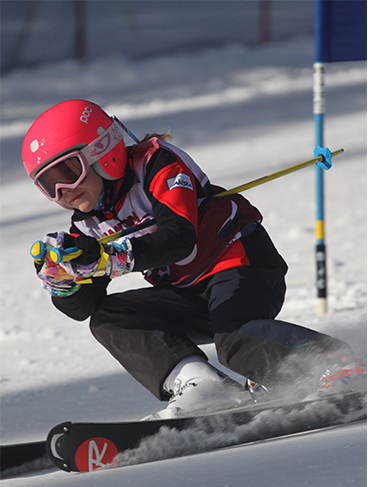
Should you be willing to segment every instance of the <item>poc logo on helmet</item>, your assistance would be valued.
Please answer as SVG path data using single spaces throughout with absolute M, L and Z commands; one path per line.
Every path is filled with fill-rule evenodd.
M 89 107 L 85 107 L 85 108 L 80 118 L 80 119 L 83 123 L 88 124 L 88 118 L 90 115 L 93 109 Z

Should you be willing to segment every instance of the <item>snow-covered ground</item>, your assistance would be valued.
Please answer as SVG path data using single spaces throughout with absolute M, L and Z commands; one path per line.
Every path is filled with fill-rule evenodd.
M 21 143 L 26 130 L 37 116 L 55 103 L 71 98 L 91 99 L 122 119 L 137 136 L 172 129 L 173 143 L 185 150 L 203 167 L 213 182 L 230 188 L 313 157 L 315 143 L 312 110 L 313 38 L 304 38 L 252 49 L 234 45 L 195 53 L 137 61 L 112 59 L 79 65 L 72 61 L 10 72 L 1 81 L 1 444 L 44 439 L 52 426 L 63 421 L 112 421 L 138 419 L 162 407 L 154 397 L 133 380 L 91 336 L 87 322 L 73 322 L 54 309 L 46 292 L 41 290 L 28 252 L 31 244 L 49 232 L 69 229 L 69 213 L 48 201 L 34 188 L 21 164 Z M 346 153 L 333 159 L 333 168 L 325 173 L 326 237 L 328 256 L 328 314 L 316 315 L 314 246 L 315 198 L 314 168 L 308 168 L 251 190 L 244 194 L 263 212 L 265 225 L 276 245 L 289 264 L 287 299 L 279 318 L 313 328 L 348 341 L 358 357 L 366 359 L 366 62 L 333 64 L 327 67 L 327 112 L 325 126 L 325 145 L 334 150 L 343 147 Z M 365 423 L 334 429 L 154 463 L 82 475 L 68 474 L 55 470 L 3 480 L 4 486 L 114 486 L 127 484 L 156 487 L 164 485 L 217 487 L 250 485 L 321 486 L 366 485 L 366 430 Z M 140 275 L 132 274 L 113 282 L 110 289 L 116 291 L 146 285 Z M 204 345 L 212 362 L 218 366 L 212 345 Z

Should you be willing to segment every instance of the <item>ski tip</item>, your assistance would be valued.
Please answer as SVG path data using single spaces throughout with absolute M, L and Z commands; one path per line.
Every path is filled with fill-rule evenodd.
M 63 456 L 63 450 L 65 450 L 65 444 L 67 443 L 68 435 L 69 430 L 72 422 L 64 422 L 54 427 L 49 433 L 46 440 L 46 452 L 52 462 L 59 468 L 67 472 L 71 472 L 71 468 L 69 460 L 64 454 Z

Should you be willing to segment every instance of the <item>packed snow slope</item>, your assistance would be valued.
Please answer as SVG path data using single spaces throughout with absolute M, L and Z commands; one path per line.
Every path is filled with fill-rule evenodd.
M 235 45 L 188 54 L 144 60 L 107 59 L 80 65 L 72 61 L 9 72 L 1 82 L 1 444 L 44 439 L 52 426 L 63 421 L 112 421 L 138 419 L 162 407 L 154 397 L 133 380 L 93 338 L 86 322 L 75 323 L 54 309 L 36 277 L 29 251 L 31 244 L 51 231 L 68 230 L 70 216 L 67 211 L 46 200 L 27 177 L 21 162 L 21 143 L 27 129 L 37 116 L 55 103 L 72 98 L 86 98 L 101 104 L 111 115 L 116 114 L 139 138 L 148 132 L 171 131 L 174 143 L 189 153 L 207 173 L 213 183 L 230 188 L 313 157 L 315 142 L 312 108 L 313 38 L 305 38 L 251 49 Z M 315 259 L 315 170 L 308 168 L 248 191 L 244 195 L 262 211 L 266 228 L 289 265 L 287 299 L 279 317 L 348 340 L 359 358 L 366 357 L 366 63 L 337 63 L 326 68 L 327 112 L 325 122 L 325 145 L 334 150 L 344 147 L 345 153 L 333 159 L 333 168 L 325 174 L 326 239 L 328 254 L 328 314 L 316 316 Z M 321 486 L 366 485 L 366 450 L 365 423 L 192 456 L 82 475 L 68 474 L 55 470 L 3 480 L 3 486 L 100 486 L 135 485 L 156 487 L 164 485 L 217 487 L 250 485 Z M 111 283 L 110 292 L 119 291 L 147 285 L 139 274 L 134 273 Z M 218 366 L 212 345 L 204 345 L 212 363 Z

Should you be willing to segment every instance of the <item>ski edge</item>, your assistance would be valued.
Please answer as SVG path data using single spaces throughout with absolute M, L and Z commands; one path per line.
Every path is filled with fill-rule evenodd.
M 49 458 L 46 449 L 46 440 L 40 440 L 31 442 L 10 444 L 0 446 L 0 470 L 2 477 L 22 467 L 27 471 L 26 465 L 28 465 L 28 471 L 33 471 L 32 464 L 41 463 L 45 464 L 45 468 L 47 468 Z M 51 461 L 49 461 L 49 466 L 52 466 Z M 37 469 L 36 465 L 33 466 Z
M 260 441 L 287 435 L 321 429 L 334 426 L 340 426 L 366 420 L 367 416 L 366 409 L 366 391 L 357 391 L 344 394 L 338 394 L 319 399 L 297 402 L 290 404 L 257 404 L 256 407 L 251 406 L 193 416 L 180 417 L 168 419 L 156 419 L 149 421 L 126 421 L 111 423 L 77 423 L 67 422 L 57 425 L 50 431 L 46 444 L 47 451 L 52 462 L 59 468 L 67 472 L 74 471 L 85 471 L 78 468 L 74 456 L 78 448 L 74 447 L 75 451 L 71 450 L 63 457 L 63 450 L 58 451 L 57 440 L 61 438 L 60 443 L 68 448 L 69 435 L 73 435 L 73 428 L 95 428 L 92 434 L 82 434 L 81 444 L 95 437 L 111 438 L 108 433 L 100 435 L 104 428 L 110 429 L 125 427 L 130 428 L 145 429 L 144 425 L 148 426 L 147 431 L 139 436 L 137 444 L 123 447 L 129 449 L 137 447 L 142 439 L 157 434 L 163 426 L 180 430 L 187 428 L 200 426 L 204 427 L 211 422 L 211 418 L 220 419 L 226 416 L 244 418 L 250 421 L 260 413 L 266 411 L 281 410 L 286 413 L 296 409 L 303 411 L 308 405 L 328 401 L 343 409 L 348 413 L 352 410 L 357 414 L 352 418 L 325 420 L 321 422 L 321 426 L 308 426 L 301 424 L 279 434 L 261 436 L 257 439 Z M 250 438 L 249 441 L 241 442 L 245 444 L 253 442 L 255 438 Z M 122 448 L 119 452 L 125 451 Z

